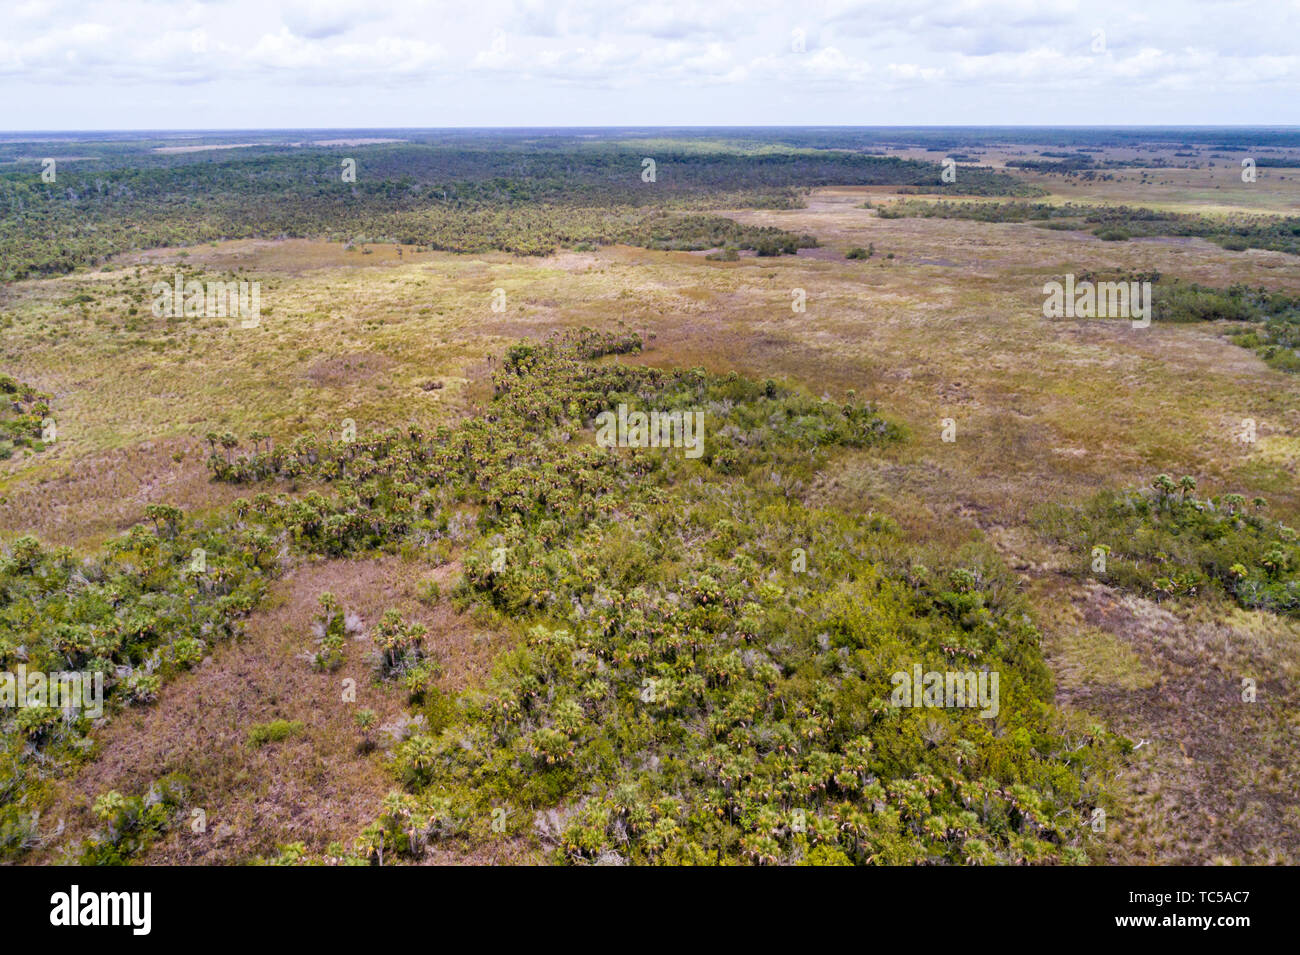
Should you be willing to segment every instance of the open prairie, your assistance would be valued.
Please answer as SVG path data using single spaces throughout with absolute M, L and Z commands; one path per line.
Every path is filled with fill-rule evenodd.
M 453 248 L 455 242 L 347 227 L 299 237 L 257 235 L 94 251 L 62 271 L 41 260 L 0 287 L 0 372 L 46 396 L 58 435 L 0 460 L 0 534 L 9 576 L 68 573 L 56 599 L 6 583 L 5 666 L 36 658 L 35 640 L 68 668 L 110 660 L 118 679 L 106 718 L 62 729 L 9 727 L 51 753 L 9 790 L 5 851 L 16 861 L 465 861 L 974 861 L 1181 864 L 1300 861 L 1300 644 L 1294 530 L 1300 520 L 1300 377 L 1278 363 L 1278 338 L 1248 347 L 1239 336 L 1261 325 L 1234 315 L 1045 317 L 1047 283 L 1137 277 L 1198 296 L 1242 286 L 1276 295 L 1295 322 L 1300 258 L 1272 240 L 1220 241 L 1234 216 L 1289 223 L 1300 198 L 1300 159 L 1243 182 L 1240 151 L 1206 145 L 1186 159 L 1177 144 L 1107 146 L 1092 177 L 1007 165 L 1054 149 L 1022 142 L 987 146 L 974 158 L 1007 181 L 955 197 L 901 175 L 792 178 L 783 197 L 678 188 L 662 226 L 635 207 L 536 205 L 553 248 Z M 986 670 L 1022 619 L 1030 626 L 1002 665 L 1045 675 L 1035 703 L 982 735 L 958 722 L 919 728 L 917 773 L 978 763 L 968 775 L 1018 799 L 1009 815 L 957 821 L 965 795 L 878 832 L 865 822 L 859 846 L 801 838 L 695 773 L 702 803 L 722 800 L 732 832 L 696 822 L 691 798 L 669 811 L 640 754 L 668 760 L 655 729 L 598 727 L 605 692 L 635 699 L 645 673 L 690 684 L 680 661 L 659 669 L 616 647 L 608 666 L 634 668 L 612 690 L 593 689 L 604 663 L 567 685 L 533 658 L 555 627 L 575 632 L 575 661 L 603 653 L 587 629 L 609 603 L 646 601 L 644 617 L 667 612 L 644 593 L 702 573 L 691 540 L 725 562 L 732 547 L 694 524 L 678 550 L 634 552 L 616 530 L 493 498 L 497 485 L 548 483 L 567 464 L 475 452 L 465 491 L 448 476 L 408 502 L 428 518 L 391 524 L 336 547 L 256 502 L 266 527 L 251 523 L 249 498 L 337 498 L 340 518 L 408 485 L 390 471 L 387 432 L 424 435 L 405 454 L 460 447 L 457 429 L 499 422 L 522 352 L 586 329 L 640 342 L 590 355 L 602 371 L 703 369 L 716 392 L 701 400 L 741 464 L 706 455 L 698 470 L 663 478 L 667 502 L 723 520 L 759 568 L 734 580 L 721 617 L 680 623 L 723 644 L 754 614 L 741 669 L 773 666 L 769 693 L 814 718 L 809 676 L 782 646 L 801 641 L 885 660 L 910 660 L 862 636 L 838 638 L 827 607 L 747 542 L 785 506 L 825 531 L 819 575 L 861 582 L 868 571 L 948 610 L 887 609 L 865 590 L 840 595 L 872 620 L 899 613 L 888 641 L 932 624 Z M 65 595 L 149 566 L 151 548 L 176 546 L 167 566 L 183 567 L 198 536 L 268 536 L 246 566 L 265 577 L 222 639 L 225 604 L 203 617 L 203 571 L 184 579 L 188 604 L 150 638 L 124 609 L 96 619 Z M 817 440 L 769 458 L 758 421 L 726 423 L 751 397 L 719 397 L 736 378 L 770 383 L 765 400 L 872 410 L 894 430 L 891 441 Z M 1203 559 L 1182 515 L 1122 532 L 1098 492 L 1232 515 L 1231 495 L 1265 500 L 1231 532 L 1262 534 L 1280 557 Z M 1106 236 L 1035 213 L 1016 222 L 918 213 L 916 202 L 1150 209 L 1197 233 Z M 527 821 L 498 829 L 489 809 L 506 802 L 443 750 L 454 741 L 542 762 L 510 813 Z M 158 294 L 182 280 L 258 283 L 259 321 L 158 309 Z M 865 790 L 878 818 L 909 799 L 893 755 L 834 781 L 811 813 L 835 818 Z M 176 821 L 149 823 L 130 847 L 104 834 L 115 803 L 182 778 Z M 592 441 L 593 415 L 577 398 L 517 448 Z M 704 696 L 672 717 L 750 758 L 721 720 L 729 700 Z M 851 574 L 825 556 L 882 520 L 894 529 Z M 359 441 L 338 469 L 295 470 L 271 453 L 313 438 L 325 463 Z M 551 540 L 575 549 L 601 542 L 584 585 L 555 563 Z M 529 554 L 525 598 L 506 591 L 495 549 Z M 750 720 L 758 761 L 773 760 L 784 723 L 770 713 Z M 404 149 L 377 137 L 324 146 L 375 151 L 374 164 L 401 170 Z M 883 162 L 940 163 L 934 148 L 882 146 Z M 637 539 L 644 506 L 611 490 L 613 511 Z M 320 659 L 344 612 L 351 616 L 337 666 Z M 147 145 L 167 158 L 236 147 Z M 868 716 L 837 716 L 888 750 Z M 87 636 L 43 635 L 41 612 Z M 1151 487 L 1159 474 L 1195 480 L 1176 494 Z M 652 378 L 607 392 L 651 400 Z M 32 536 L 44 550 L 24 572 L 20 542 Z M 163 679 L 151 693 L 126 685 L 144 671 Z M 1014 757 L 999 749 L 1020 732 L 1036 734 Z M 793 745 L 841 758 L 845 743 Z M 1084 772 L 1067 750 L 1097 749 Z M 115 627 L 122 649 L 93 649 Z M 522 736 L 484 742 L 513 721 Z

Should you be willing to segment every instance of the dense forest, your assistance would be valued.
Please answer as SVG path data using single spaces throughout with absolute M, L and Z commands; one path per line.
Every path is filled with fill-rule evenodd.
M 38 164 L 0 174 L 0 280 L 66 272 L 126 250 L 249 237 L 322 237 L 338 241 L 398 242 L 440 250 L 478 252 L 495 249 L 521 254 L 541 254 L 582 243 L 625 243 L 664 248 L 730 247 L 775 253 L 811 244 L 810 239 L 670 214 L 728 207 L 789 207 L 800 202 L 800 189 L 829 184 L 940 185 L 940 165 L 839 149 L 763 147 L 707 140 L 580 143 L 566 137 L 517 140 L 505 136 L 465 141 L 450 141 L 330 147 L 261 146 L 231 151 L 162 154 L 138 145 L 101 145 L 90 158 L 56 163 L 54 183 L 43 182 Z M 1027 188 L 1007 174 L 969 166 L 946 190 L 966 194 L 1023 195 Z M 47 144 L 27 144 L 22 155 L 36 156 Z

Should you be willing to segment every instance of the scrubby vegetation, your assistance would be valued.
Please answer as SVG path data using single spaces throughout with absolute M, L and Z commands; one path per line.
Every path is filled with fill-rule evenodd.
M 318 598 L 321 609 L 312 626 L 317 648 L 314 653 L 309 654 L 312 665 L 319 670 L 334 671 L 343 663 L 347 635 L 356 632 L 358 625 L 355 619 L 349 619 L 333 593 L 325 592 Z
M 1214 597 L 1234 600 L 1243 607 L 1300 617 L 1300 543 L 1294 530 L 1264 516 L 1265 500 L 1231 493 L 1204 499 L 1195 497 L 1196 481 L 1188 475 L 1175 482 L 1169 475 L 1158 475 L 1149 489 L 1101 493 L 1083 508 L 1049 507 L 1040 512 L 1039 525 L 1055 538 L 1069 544 L 1078 556 L 1080 572 L 1159 599 L 1178 597 Z
M 7 375 L 0 375 L 0 461 L 12 456 L 15 448 L 28 448 L 34 451 L 44 450 L 45 444 L 43 423 L 50 414 L 50 396 L 36 391 L 32 386 L 18 381 Z
M 825 152 L 860 149 L 872 134 L 825 130 L 751 142 L 625 141 L 591 161 L 580 144 L 427 143 L 375 149 L 281 148 L 180 159 L 99 151 L 84 165 L 60 163 L 58 188 L 1 257 L 39 274 L 80 267 L 113 249 L 226 235 L 318 235 L 355 245 L 356 257 L 309 242 L 224 245 L 101 275 L 6 285 L 0 301 L 12 375 L 48 385 L 78 440 L 1 475 L 0 669 L 100 669 L 110 726 L 47 707 L 0 710 L 0 856 L 5 861 L 243 861 L 263 855 L 280 864 L 451 861 L 880 863 L 1270 860 L 1296 856 L 1287 818 L 1289 698 L 1241 719 L 1185 720 L 1183 679 L 1247 651 L 1262 679 L 1289 673 L 1296 626 L 1294 541 L 1273 516 L 1294 525 L 1292 380 L 1246 360 L 1214 366 L 1217 330 L 1286 369 L 1294 354 L 1295 299 L 1253 285 L 1287 280 L 1272 256 L 1235 257 L 1203 242 L 1123 249 L 1009 229 L 995 243 L 964 224 L 871 222 L 859 191 L 828 189 L 802 210 L 804 185 L 916 177 L 900 188 L 938 192 L 937 165 L 866 162 Z M 1253 283 L 1218 290 L 1145 273 L 1122 277 L 1154 282 L 1155 321 L 1218 323 L 1139 339 L 1056 325 L 1025 335 L 1026 276 L 1099 268 L 1138 254 L 1144 267 Z M 275 289 L 274 321 L 255 336 L 210 319 L 151 318 L 147 292 L 156 278 L 239 279 L 235 268 Z M 1098 485 L 1139 481 L 1143 467 L 1188 470 L 1268 498 L 1271 506 L 1163 486 L 1040 514 L 1041 528 L 1073 549 L 1074 580 L 1057 573 L 1024 520 L 1031 501 L 1084 502 Z M 705 414 L 704 452 L 594 446 L 593 415 L 619 405 Z M 916 667 L 1000 673 L 1000 712 L 892 706 L 892 674 Z M 212 841 L 162 837 L 181 815 L 145 822 L 149 780 L 180 767 L 215 817 L 249 822 Z M 1043 203 L 957 203 L 1045 227 L 1131 230 Z M 395 254 L 372 243 L 399 239 L 450 250 L 588 251 L 543 262 Z M 335 785 L 274 794 L 312 829 L 285 830 L 257 783 L 268 767 L 293 784 L 323 767 Z M 614 254 L 600 242 L 700 251 L 723 263 L 812 247 L 819 254 L 718 269 L 700 257 Z M 582 335 L 544 342 L 553 329 L 622 320 L 656 334 L 651 370 L 635 336 Z M 1257 416 L 1265 439 L 1248 451 L 1213 440 L 1231 409 Z M 1203 202 L 1203 194 L 1120 180 L 1117 202 Z M 1282 210 L 1294 183 L 1271 177 L 1231 202 Z M 785 293 L 812 280 L 825 322 L 791 315 Z M 1129 757 L 1094 721 L 1165 742 Z M 928 444 L 936 410 L 964 421 L 957 444 Z M 913 440 L 852 396 L 863 388 L 917 430 Z M 214 738 L 201 732 L 208 698 L 237 700 Z M 1110 803 L 1115 772 L 1160 798 Z M 1036 624 L 1071 710 L 1056 712 Z M 528 326 L 495 381 L 497 337 Z M 87 224 L 38 231 L 61 202 Z M 919 129 L 935 158 L 978 159 Z M 509 287 L 510 315 L 490 317 L 484 292 Z M 679 366 L 763 368 L 757 382 Z M 1171 605 L 1172 614 L 1094 584 L 1097 579 Z M 337 181 L 342 155 L 359 157 L 358 184 Z M 1107 836 L 1086 824 L 1099 806 L 1115 821 Z M 337 439 L 344 414 L 363 424 L 357 440 Z M 657 157 L 657 182 L 641 181 L 641 156 Z M 1209 614 L 1225 639 L 1197 644 Z M 191 669 L 192 694 L 162 688 Z M 360 683 L 354 705 L 336 691 L 347 677 Z M 996 177 L 968 189 L 995 192 L 1016 182 Z M 246 659 L 259 679 L 230 685 Z M 33 182 L 20 162 L 0 180 Z
M 257 724 L 251 727 L 248 736 L 250 746 L 258 747 L 292 738 L 301 734 L 305 727 L 301 721 L 293 721 L 281 719 L 276 719 L 263 724 Z
M 887 219 L 908 217 L 968 219 L 985 222 L 1030 222 L 1047 227 L 1091 231 L 1100 238 L 1113 241 L 1136 237 L 1171 236 L 1190 236 L 1207 238 L 1232 251 L 1256 248 L 1300 255 L 1300 217 L 1240 215 L 1215 218 L 1187 213 L 1170 212 L 1124 205 L 1112 206 L 1040 203 L 1023 201 L 982 202 L 927 201 L 908 199 L 874 206 L 881 217 Z
M 402 679 L 412 698 L 420 699 L 441 673 L 441 667 L 424 646 L 427 630 L 422 624 L 407 623 L 398 611 L 391 609 L 386 611 L 374 635 L 377 655 L 376 672 L 381 679 Z
M 252 509 L 280 509 L 300 545 L 336 554 L 440 537 L 472 513 L 479 533 L 467 548 L 457 603 L 520 630 L 525 639 L 501 660 L 488 689 L 425 707 L 425 729 L 396 749 L 392 767 L 405 786 L 359 844 L 364 854 L 420 853 L 431 839 L 471 843 L 508 834 L 541 839 L 561 862 L 758 862 L 1087 861 L 1089 811 L 1102 799 L 1099 770 L 1108 750 L 1097 730 L 1068 729 L 1050 707 L 1049 680 L 1014 588 L 989 554 L 972 554 L 960 565 L 927 569 L 885 518 L 856 519 L 805 507 L 799 497 L 820 461 L 835 449 L 895 441 L 897 431 L 867 406 L 812 400 L 772 383 L 588 361 L 636 344 L 586 333 L 572 340 L 511 348 L 487 416 L 435 434 L 389 432 L 347 444 L 304 441 L 211 464 L 224 480 L 306 475 L 333 485 L 337 500 L 318 497 L 311 506 L 261 496 Z M 994 720 L 957 710 L 899 710 L 890 706 L 891 675 L 916 663 L 939 669 L 992 669 L 1002 673 L 1001 712 Z M 643 409 L 705 410 L 709 436 L 698 462 L 673 449 L 597 448 L 587 439 L 595 414 L 621 403 Z M 412 645 L 395 618 L 384 625 L 404 637 L 381 643 Z
M 1293 373 L 1300 372 L 1300 297 L 1239 284 L 1223 288 L 1212 288 L 1188 282 L 1164 279 L 1153 286 L 1153 320 L 1173 322 L 1214 321 L 1250 323 L 1252 327 L 1235 332 L 1230 337 L 1235 344 L 1252 349 L 1273 368 Z
M 618 237 L 619 241 L 663 250 L 694 251 L 722 247 L 725 251 L 750 250 L 761 256 L 794 254 L 801 248 L 815 248 L 818 244 L 816 238 L 808 234 L 797 235 L 778 228 L 740 225 L 732 220 L 714 215 L 653 213 L 648 215 L 625 233 Z
M 16 673 L 19 666 L 49 674 L 76 671 L 101 675 L 107 712 L 119 706 L 152 702 L 166 677 L 197 665 L 209 647 L 240 632 L 243 618 L 261 598 L 267 581 L 280 570 L 279 546 L 265 529 L 245 524 L 187 522 L 178 509 L 155 505 L 149 509 L 152 528 L 142 523 L 108 544 L 100 554 L 79 558 L 68 548 L 46 548 L 29 535 L 0 546 L 0 672 Z M 91 721 L 85 710 L 30 706 L 0 710 L 0 852 L 22 851 L 30 841 L 33 815 L 39 811 L 49 783 L 85 759 L 93 747 L 88 735 Z
M 103 827 L 82 845 L 77 861 L 81 865 L 125 865 L 148 849 L 150 845 L 183 819 L 188 787 L 183 777 L 170 776 L 158 781 L 141 796 L 125 796 L 117 791 L 110 791 L 99 796 L 94 802 L 93 813 Z
M 1271 319 L 1263 327 L 1232 335 L 1231 340 L 1239 346 L 1252 349 L 1272 367 L 1291 373 L 1300 373 L 1300 313 L 1293 313 L 1285 319 Z

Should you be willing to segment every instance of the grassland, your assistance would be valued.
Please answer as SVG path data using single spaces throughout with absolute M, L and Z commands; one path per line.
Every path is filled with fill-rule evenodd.
M 255 238 L 124 252 L 92 270 L 9 283 L 0 292 L 0 370 L 50 396 L 58 442 L 0 463 L 0 526 L 6 546 L 25 532 L 87 552 L 144 519 L 147 504 L 172 503 L 195 515 L 217 514 L 248 490 L 209 480 L 205 433 L 265 431 L 279 445 L 305 434 L 336 435 L 350 418 L 361 432 L 452 423 L 490 409 L 490 376 L 509 344 L 584 326 L 641 333 L 647 348 L 624 362 L 769 379 L 837 401 L 869 401 L 908 432 L 906 441 L 830 456 L 797 493 L 804 505 L 860 518 L 886 514 L 912 546 L 950 555 L 987 547 L 1010 569 L 1036 624 L 1064 717 L 1104 725 L 1136 746 L 1114 771 L 1107 829 L 1094 847 L 1097 862 L 1294 862 L 1300 855 L 1295 798 L 1300 627 L 1294 619 L 1220 600 L 1161 597 L 1079 573 L 1085 555 L 1043 531 L 1034 516 L 1043 505 L 1080 506 L 1100 490 L 1148 486 L 1155 474 L 1195 475 L 1201 494 L 1267 498 L 1269 516 L 1293 527 L 1300 518 L 1300 378 L 1272 367 L 1214 323 L 1156 323 L 1142 330 L 1116 320 L 1045 320 L 1041 285 L 1066 272 L 1151 272 L 1218 289 L 1237 283 L 1300 296 L 1300 259 L 1279 251 L 1232 252 L 1200 237 L 1155 237 L 1119 243 L 1017 223 L 879 216 L 862 204 L 901 201 L 899 185 L 819 186 L 788 209 L 716 204 L 705 213 L 818 240 L 795 255 L 716 261 L 696 253 L 613 244 L 536 256 L 428 251 L 427 246 Z M 179 771 L 224 836 L 197 844 L 182 828 L 156 840 L 143 857 L 158 861 L 245 860 L 300 841 L 318 858 L 383 814 L 384 756 L 356 754 L 356 728 L 329 702 L 333 685 L 293 655 L 307 647 L 317 593 L 338 590 L 372 623 L 390 605 L 426 625 L 448 659 L 438 688 L 448 694 L 486 686 L 498 655 L 526 638 L 505 620 L 415 598 L 427 578 L 451 586 L 461 572 L 458 553 L 439 566 L 411 556 L 310 561 L 273 586 L 271 602 L 251 614 L 244 640 L 213 650 L 210 663 L 178 676 L 151 706 L 98 729 L 95 754 L 41 791 L 43 817 L 65 819 L 65 832 L 43 835 L 33 858 L 47 861 L 95 828 L 91 805 L 104 790 L 136 791 Z M 1109 182 L 1027 173 L 1049 202 L 1140 203 L 1174 212 L 1282 211 L 1295 200 L 1290 172 L 1265 168 L 1249 193 L 1231 190 L 1235 153 L 1207 169 L 1117 169 Z M 177 271 L 263 282 L 263 323 L 154 319 L 147 289 Z M 434 851 L 437 862 L 540 859 L 527 832 Z M 252 727 L 276 719 L 304 721 L 304 734 L 254 749 L 242 743 Z M 366 699 L 386 724 L 403 712 L 402 694 L 380 685 Z M 203 727 L 210 704 L 231 715 L 226 725 Z M 1240 700 L 1242 677 L 1258 681 L 1257 702 Z M 872 258 L 845 260 L 849 249 L 872 246 Z M 942 440 L 945 418 L 956 424 L 956 441 Z M 496 288 L 506 291 L 505 311 L 492 309 Z M 805 292 L 806 311 L 792 310 L 795 289 Z M 1241 441 L 1243 420 L 1254 422 L 1254 441 Z M 354 658 L 343 672 L 365 677 Z

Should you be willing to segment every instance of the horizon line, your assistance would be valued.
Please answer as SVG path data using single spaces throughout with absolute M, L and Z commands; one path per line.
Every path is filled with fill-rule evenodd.
M 0 136 L 9 137 L 30 134 L 116 133 L 252 133 L 283 132 L 391 132 L 586 130 L 805 130 L 825 129 L 840 130 L 1095 130 L 1238 130 L 1260 129 L 1300 131 L 1300 124 L 1290 123 L 1267 124 L 1187 123 L 1161 124 L 891 124 L 869 125 L 843 124 L 651 124 L 624 125 L 541 125 L 511 124 L 491 126 L 465 125 L 436 126 L 334 126 L 220 127 L 179 127 L 0 129 Z

